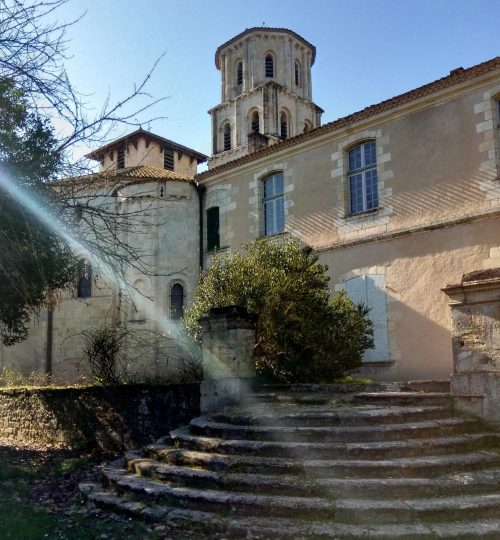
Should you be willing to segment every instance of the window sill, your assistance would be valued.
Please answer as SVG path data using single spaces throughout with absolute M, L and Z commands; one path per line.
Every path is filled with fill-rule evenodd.
M 368 217 L 378 213 L 381 209 L 381 207 L 377 207 L 372 209 L 359 212 L 352 214 L 346 214 L 344 219 L 348 220 L 365 217 Z

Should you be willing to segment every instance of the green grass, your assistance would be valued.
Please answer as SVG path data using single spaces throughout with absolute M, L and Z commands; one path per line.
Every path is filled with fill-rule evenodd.
M 345 376 L 345 377 L 340 378 L 335 380 L 334 382 L 339 384 L 344 383 L 365 384 L 371 384 L 375 382 L 372 379 L 364 377 Z

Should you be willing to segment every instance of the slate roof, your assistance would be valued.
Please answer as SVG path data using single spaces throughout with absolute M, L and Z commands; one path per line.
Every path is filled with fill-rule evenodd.
M 410 91 L 396 96 L 376 104 L 367 107 L 362 110 L 323 125 L 310 131 L 285 140 L 281 142 L 223 164 L 196 175 L 195 180 L 201 180 L 211 177 L 219 173 L 233 168 L 243 164 L 280 151 L 286 148 L 295 146 L 305 141 L 353 124 L 381 113 L 388 111 L 426 96 L 468 81 L 500 69 L 500 55 L 492 59 L 465 69 L 461 67 L 451 71 L 449 75 Z

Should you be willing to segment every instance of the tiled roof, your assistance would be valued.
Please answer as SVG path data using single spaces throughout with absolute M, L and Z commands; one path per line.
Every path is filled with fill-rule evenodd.
M 216 167 L 194 176 L 196 180 L 201 180 L 246 163 L 280 151 L 286 148 L 295 146 L 305 141 L 322 135 L 329 132 L 346 127 L 376 115 L 396 108 L 400 106 L 434 93 L 454 86 L 500 69 L 500 56 L 466 69 L 460 68 L 451 71 L 449 75 L 418 88 L 370 106 L 362 110 L 323 125 L 308 132 L 296 136 Z
M 316 47 L 294 31 L 284 28 L 262 27 L 252 27 L 245 30 L 224 43 L 217 48 L 215 55 L 215 64 L 217 69 L 220 69 L 220 63 L 219 58 L 222 49 L 237 41 L 246 35 L 254 32 L 269 33 L 277 32 L 286 33 L 292 36 L 303 43 L 312 50 L 311 66 L 314 64 L 316 55 Z
M 162 180 L 183 181 L 190 182 L 194 180 L 192 176 L 168 170 L 145 165 L 141 165 L 120 169 L 111 169 L 104 171 L 74 178 L 68 181 L 89 182 L 113 180 L 118 181 L 122 179 L 131 180 Z
M 120 147 L 127 143 L 132 143 L 141 137 L 158 142 L 161 146 L 170 148 L 184 154 L 186 154 L 196 159 L 198 163 L 202 163 L 208 160 L 208 156 L 187 147 L 165 138 L 143 129 L 140 128 L 124 136 L 87 154 L 87 157 L 95 160 L 99 160 L 101 155 L 105 153 Z

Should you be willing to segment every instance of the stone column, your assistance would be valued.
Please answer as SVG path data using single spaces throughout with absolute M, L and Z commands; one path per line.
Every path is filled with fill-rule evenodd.
M 201 410 L 203 414 L 215 411 L 226 405 L 234 404 L 240 402 L 250 390 L 252 380 L 255 376 L 255 364 L 253 356 L 253 350 L 255 342 L 255 318 L 249 315 L 244 308 L 236 306 L 221 307 L 212 309 L 208 317 L 200 319 L 202 330 L 203 380 L 201 384 Z
M 442 290 L 451 298 L 452 322 L 452 341 L 454 370 L 451 380 L 451 388 L 454 406 L 457 410 L 475 415 L 493 422 L 500 423 L 500 268 L 469 273 L 463 277 L 461 283 L 447 286 Z

